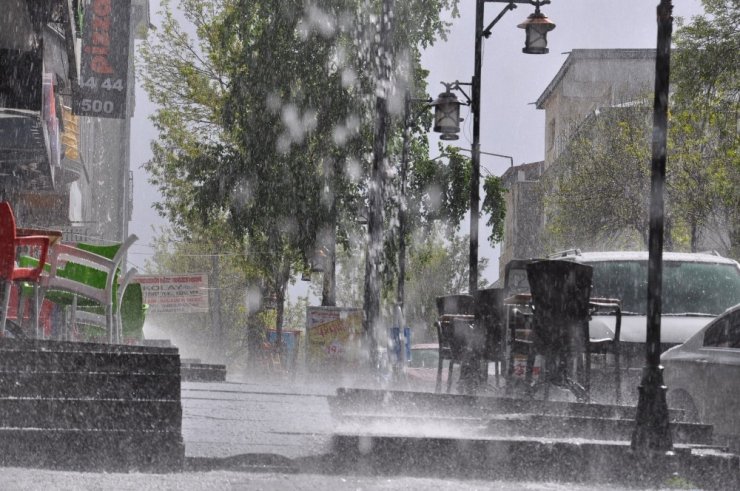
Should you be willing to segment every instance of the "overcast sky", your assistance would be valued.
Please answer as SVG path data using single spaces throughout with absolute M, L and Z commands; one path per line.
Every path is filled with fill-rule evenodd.
M 542 160 L 544 156 L 544 113 L 531 105 L 541 94 L 565 60 L 566 53 L 573 49 L 619 48 L 656 48 L 656 8 L 660 0 L 552 0 L 552 4 L 541 8 L 557 26 L 548 36 L 550 53 L 546 55 L 526 55 L 521 52 L 524 42 L 524 31 L 515 27 L 533 11 L 533 7 L 522 5 L 506 14 L 483 44 L 481 119 L 481 151 L 513 156 L 515 164 Z M 135 115 L 132 123 L 131 154 L 135 196 L 133 216 L 129 231 L 140 236 L 139 244 L 132 248 L 129 261 L 141 268 L 152 249 L 148 246 L 153 235 L 152 228 L 165 224 L 150 206 L 157 196 L 157 190 L 147 183 L 147 177 L 140 165 L 150 158 L 149 141 L 157 135 L 147 117 L 154 109 L 141 88 L 137 86 Z M 422 63 L 431 71 L 428 81 L 430 95 L 435 96 L 444 90 L 440 82 L 469 82 L 473 73 L 475 13 L 475 1 L 461 0 L 460 18 L 455 19 L 447 42 L 440 42 L 425 52 Z M 490 266 L 482 275 L 492 283 L 498 276 L 498 251 L 491 248 L 484 239 L 490 232 L 485 229 L 486 217 L 481 220 L 481 256 L 490 258 Z M 702 12 L 700 0 L 674 0 L 674 15 L 689 18 Z M 509 166 L 509 160 L 483 155 L 482 166 L 499 175 Z M 463 133 L 455 145 L 469 148 L 472 132 L 472 119 L 464 108 Z M 504 8 L 505 3 L 486 3 L 485 26 Z M 150 0 L 151 23 L 159 25 L 159 0 Z M 437 138 L 433 134 L 431 148 L 436 152 Z M 466 221 L 462 228 L 466 234 L 468 225 Z

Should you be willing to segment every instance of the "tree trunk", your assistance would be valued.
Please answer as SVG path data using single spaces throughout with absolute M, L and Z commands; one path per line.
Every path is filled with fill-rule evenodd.
M 224 353 L 223 332 L 221 317 L 221 301 L 220 278 L 220 271 L 219 256 L 216 254 L 211 254 L 211 263 L 212 269 L 210 282 L 213 293 L 213 305 L 211 309 L 211 319 L 214 338 L 215 349 L 217 357 L 222 357 Z
M 329 240 L 325 247 L 326 256 L 324 260 L 324 268 L 322 286 L 322 306 L 336 306 L 336 241 L 337 219 L 336 192 L 336 177 L 337 173 L 334 167 L 338 163 L 328 163 L 325 159 L 324 172 L 326 185 L 332 187 L 329 214 Z
M 322 294 L 322 306 L 336 306 L 336 223 L 332 223 L 332 229 L 333 227 L 332 239 L 327 246 L 327 254 L 325 268 L 323 275 Z
M 283 330 L 285 295 L 290 275 L 290 260 L 287 254 L 284 254 L 281 267 L 278 273 L 278 277 L 276 283 L 276 348 L 280 355 L 281 364 L 285 353 L 283 339 Z
M 697 252 L 698 246 L 698 228 L 696 220 L 692 220 L 690 228 L 691 228 L 691 232 L 690 242 L 691 252 Z

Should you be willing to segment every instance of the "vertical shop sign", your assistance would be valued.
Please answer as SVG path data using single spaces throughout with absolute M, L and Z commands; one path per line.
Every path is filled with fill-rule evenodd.
M 124 119 L 126 116 L 127 84 L 128 68 L 131 0 L 90 0 L 85 10 L 82 32 L 81 67 L 81 76 L 73 107 L 76 115 Z

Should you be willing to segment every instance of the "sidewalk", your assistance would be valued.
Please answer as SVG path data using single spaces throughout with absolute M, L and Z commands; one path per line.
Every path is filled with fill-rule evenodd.
M 320 455 L 330 452 L 333 425 L 327 397 L 335 393 L 333 389 L 307 384 L 290 384 L 286 382 L 264 383 L 210 383 L 182 382 L 183 432 L 186 458 L 222 458 L 245 454 L 275 454 L 291 459 Z
M 454 431 L 445 436 L 419 435 L 393 436 L 395 426 L 369 437 L 370 426 L 362 425 L 351 431 L 331 414 L 330 404 L 337 404 L 336 388 L 314 383 L 281 381 L 269 383 L 210 383 L 182 382 L 182 430 L 186 456 L 184 471 L 164 474 L 71 472 L 34 469 L 4 468 L 0 476 L 0 489 L 229 489 L 400 489 L 488 489 L 561 490 L 665 488 L 698 484 L 687 480 L 627 483 L 623 479 L 635 471 L 634 462 L 623 456 L 621 462 L 610 460 L 625 450 L 625 444 L 571 440 L 558 442 L 540 438 L 503 437 Z M 441 399 L 457 417 L 479 417 L 476 413 L 464 416 L 453 405 L 477 411 L 464 397 L 412 394 L 408 400 L 421 410 L 428 400 Z M 369 413 L 376 410 L 370 402 L 379 399 L 388 410 L 388 397 L 378 390 L 361 397 L 369 397 L 361 406 Z M 722 458 L 698 470 L 703 472 L 728 471 L 719 467 L 724 462 L 737 472 L 737 460 Z M 600 465 L 616 473 L 605 480 Z M 438 421 L 429 421 L 430 425 L 443 430 Z M 734 488 L 715 484 L 707 487 L 726 489 Z M 408 421 L 402 417 L 396 425 L 404 425 Z M 704 456 L 712 460 L 711 452 Z
M 392 480 L 418 478 L 522 482 L 568 482 L 580 485 L 646 487 L 653 488 L 671 485 L 671 476 L 676 474 L 676 485 L 720 489 L 734 489 L 740 475 L 739 459 L 705 444 L 696 445 L 676 444 L 674 456 L 656 458 L 647 465 L 630 451 L 628 438 L 574 438 L 569 433 L 554 438 L 527 432 L 518 435 L 519 419 L 505 421 L 516 424 L 514 433 L 503 434 L 490 426 L 497 411 L 520 414 L 522 409 L 506 409 L 511 400 L 492 398 L 477 399 L 463 396 L 359 390 L 337 391 L 332 387 L 303 383 L 290 384 L 286 382 L 260 384 L 227 382 L 223 383 L 182 383 L 183 429 L 187 471 L 245 471 L 308 475 L 323 474 L 330 482 L 337 475 L 365 476 L 370 479 L 386 477 Z M 546 417 L 550 424 L 566 424 L 561 433 L 573 425 L 581 425 L 587 418 L 616 424 L 622 416 L 583 416 L 579 419 L 560 414 Z M 587 410 L 595 406 L 555 403 L 555 407 Z M 341 416 L 344 404 L 349 404 L 349 420 Z M 542 427 L 542 417 L 536 421 Z

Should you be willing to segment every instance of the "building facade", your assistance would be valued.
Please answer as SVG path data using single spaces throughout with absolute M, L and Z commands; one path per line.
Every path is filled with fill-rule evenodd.
M 122 242 L 127 235 L 133 194 L 129 154 L 131 118 L 134 110 L 134 41 L 145 35 L 149 24 L 149 0 L 7 0 L 10 15 L 0 16 L 0 189 L 1 199 L 11 202 L 19 225 L 63 230 L 67 240 L 97 243 Z
M 536 108 L 545 111 L 545 168 L 549 167 L 564 150 L 573 131 L 593 112 L 604 107 L 612 107 L 626 104 L 651 94 L 654 86 L 655 62 L 655 49 L 578 49 L 571 52 L 556 75 L 536 102 Z

